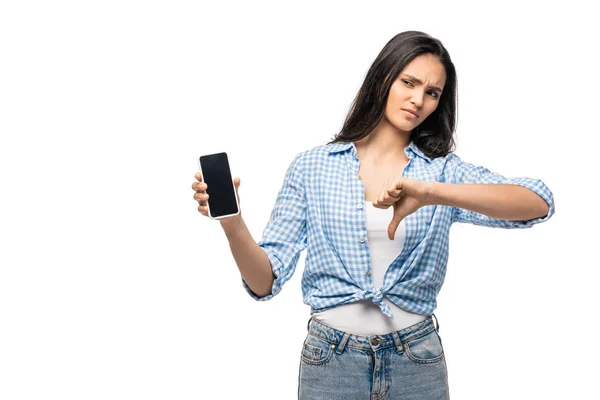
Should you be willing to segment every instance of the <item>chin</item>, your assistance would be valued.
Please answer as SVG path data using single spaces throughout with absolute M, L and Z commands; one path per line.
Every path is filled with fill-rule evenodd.
M 420 124 L 411 123 L 407 121 L 402 121 L 400 122 L 391 122 L 392 125 L 397 129 L 403 131 L 408 132 L 412 130 L 418 126 Z

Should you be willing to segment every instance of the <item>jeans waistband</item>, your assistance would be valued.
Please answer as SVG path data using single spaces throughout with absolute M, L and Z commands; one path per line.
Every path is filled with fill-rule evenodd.
M 439 331 L 439 324 L 437 324 L 437 317 L 433 314 L 426 317 L 424 320 L 398 331 L 394 331 L 383 335 L 372 335 L 366 336 L 350 334 L 346 332 L 331 327 L 311 317 L 309 320 L 307 329 L 308 333 L 330 343 L 336 347 L 336 351 L 341 354 L 346 346 L 361 349 L 369 349 L 373 351 L 393 346 L 397 348 L 399 352 L 403 351 L 404 344 L 429 333 L 434 330 Z M 435 326 L 433 320 L 434 316 L 436 320 Z

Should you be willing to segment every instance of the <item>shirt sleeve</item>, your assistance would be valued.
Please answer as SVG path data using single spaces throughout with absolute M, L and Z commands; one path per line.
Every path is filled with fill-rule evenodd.
M 452 178 L 452 183 L 463 184 L 512 184 L 522 186 L 527 188 L 539 195 L 549 206 L 549 211 L 546 216 L 528 220 L 506 220 L 493 218 L 470 210 L 454 207 L 452 211 L 452 222 L 469 223 L 482 226 L 502 228 L 529 228 L 536 224 L 547 221 L 555 212 L 554 198 L 552 193 L 542 180 L 525 177 L 505 177 L 482 166 L 477 166 L 461 160 L 457 155 L 452 154 L 454 160 Z
M 274 280 L 271 293 L 261 298 L 252 291 L 242 277 L 243 286 L 251 297 L 258 301 L 265 301 L 270 299 L 280 292 L 284 283 L 290 279 L 295 271 L 301 251 L 307 247 L 307 229 L 306 225 L 307 205 L 300 164 L 300 154 L 298 154 L 289 166 L 286 172 L 283 184 L 279 192 L 269 220 L 261 239 L 257 244 L 263 249 L 269 258 L 274 276 Z

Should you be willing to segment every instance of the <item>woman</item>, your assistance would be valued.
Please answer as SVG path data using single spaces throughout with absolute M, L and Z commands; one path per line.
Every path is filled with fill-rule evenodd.
M 311 305 L 311 317 L 301 353 L 298 391 L 300 399 L 449 399 L 447 368 L 437 321 L 433 322 L 436 297 L 444 280 L 448 254 L 448 236 L 451 223 L 460 222 L 502 228 L 527 228 L 549 219 L 554 213 L 553 194 L 541 180 L 526 178 L 509 178 L 463 161 L 453 153 L 456 104 L 456 72 L 449 55 L 440 41 L 422 32 L 409 31 L 398 34 L 386 44 L 370 68 L 341 130 L 330 142 L 298 154 L 289 167 L 262 239 L 255 243 L 240 215 L 220 221 L 227 236 L 245 288 L 254 299 L 264 302 L 276 295 L 293 274 L 301 251 L 308 247 L 302 286 L 305 304 Z M 207 186 L 198 172 L 193 186 L 201 215 L 206 215 Z M 235 177 L 234 184 L 237 192 L 241 180 Z

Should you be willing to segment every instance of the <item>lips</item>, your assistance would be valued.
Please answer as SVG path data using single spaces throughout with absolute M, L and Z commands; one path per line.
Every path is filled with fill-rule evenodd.
M 411 113 L 417 117 L 419 116 L 414 112 L 414 111 L 406 109 L 401 109 L 410 113 Z

